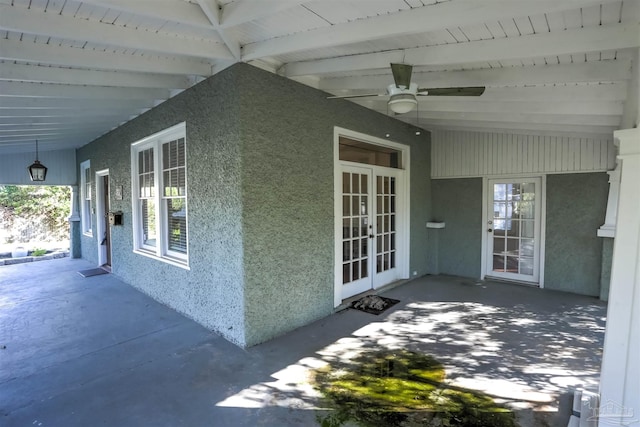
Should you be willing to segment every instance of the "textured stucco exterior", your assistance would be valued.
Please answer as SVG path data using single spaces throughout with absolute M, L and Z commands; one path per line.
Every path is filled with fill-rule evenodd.
M 424 225 L 430 216 L 429 191 L 430 144 L 428 134 L 417 136 L 411 126 L 343 100 L 327 100 L 325 93 L 244 64 L 237 64 L 162 104 L 78 151 L 77 163 L 90 159 L 92 171 L 109 168 L 111 185 L 124 187 L 124 199 L 120 202 L 111 197 L 111 209 L 124 211 L 124 226 L 112 227 L 113 272 L 129 283 L 242 346 L 254 345 L 331 313 L 334 299 L 333 134 L 335 125 L 378 137 L 390 132 L 392 141 L 411 145 L 411 239 L 410 268 L 419 275 L 427 273 L 426 231 Z M 190 270 L 184 269 L 133 253 L 131 209 L 130 143 L 184 121 L 186 122 L 189 244 Z M 82 253 L 84 258 L 97 262 L 97 238 L 82 237 Z
M 380 137 L 390 132 L 392 141 L 411 145 L 411 235 L 410 270 L 426 274 L 426 255 L 424 223 L 428 219 L 430 150 L 429 135 L 415 136 L 415 128 L 344 100 L 327 100 L 325 93 L 243 64 L 236 71 L 243 81 L 240 88 L 242 143 L 243 234 L 245 257 L 245 284 L 247 343 L 253 344 L 283 333 L 295 325 L 301 325 L 333 312 L 334 282 L 334 126 Z M 269 301 L 269 308 L 265 309 L 265 301 Z
M 462 179 L 449 179 L 431 180 L 433 221 L 445 222 L 445 229 L 431 229 L 430 233 L 438 233 L 438 261 L 437 272 L 441 274 L 447 274 L 480 279 L 481 271 L 482 225 L 482 178 L 464 178 Z
M 237 83 L 234 73 L 227 70 L 199 84 L 120 127 L 79 150 L 77 157 L 78 163 L 90 158 L 92 171 L 109 169 L 111 187 L 122 186 L 124 191 L 123 200 L 110 199 L 111 210 L 121 210 L 124 214 L 124 226 L 111 227 L 112 245 L 112 272 L 128 283 L 206 326 L 219 332 L 232 342 L 245 345 L 244 324 L 243 262 L 241 219 L 242 209 L 240 171 Z M 190 269 L 186 270 L 133 252 L 130 145 L 138 140 L 184 121 L 186 122 L 189 244 Z M 97 263 L 97 238 L 82 237 L 82 257 Z
M 600 296 L 600 283 L 602 260 L 602 240 L 595 233 L 604 222 L 608 195 L 608 175 L 604 173 L 548 175 L 547 179 L 545 265 L 545 288 L 593 296 Z

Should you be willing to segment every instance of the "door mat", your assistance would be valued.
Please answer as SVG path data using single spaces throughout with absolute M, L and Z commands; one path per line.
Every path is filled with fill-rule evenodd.
M 109 272 L 101 268 L 93 268 L 91 269 L 90 269 L 78 271 L 79 274 L 84 277 L 90 277 L 98 275 L 107 274 Z
M 400 301 L 395 299 L 388 298 L 375 295 L 369 295 L 351 303 L 351 308 L 365 312 L 371 314 L 378 315 L 382 313 Z

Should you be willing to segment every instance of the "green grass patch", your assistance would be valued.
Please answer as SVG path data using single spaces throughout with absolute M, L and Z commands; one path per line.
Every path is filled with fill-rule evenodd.
M 326 367 L 315 371 L 315 386 L 327 399 L 333 412 L 317 419 L 321 427 L 337 427 L 349 423 L 367 427 L 392 426 L 517 427 L 513 413 L 503 406 L 496 404 L 492 398 L 480 392 L 451 386 L 444 383 L 445 371 L 443 365 L 430 356 L 408 351 L 385 351 L 363 355 L 347 364 Z

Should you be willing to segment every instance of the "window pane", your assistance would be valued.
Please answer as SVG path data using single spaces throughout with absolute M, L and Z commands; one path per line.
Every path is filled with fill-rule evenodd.
M 351 268 L 350 270 L 350 265 L 348 262 L 347 264 L 343 264 L 343 284 L 347 283 L 351 281 L 350 276 Z
M 143 234 L 142 239 L 144 245 L 151 246 L 155 247 L 157 238 L 156 228 L 155 207 L 155 202 L 151 199 L 142 199 L 141 202 L 142 224 L 142 230 Z
M 352 276 L 353 280 L 356 280 L 360 278 L 360 265 L 359 261 L 355 261 L 352 265 Z
M 186 196 L 186 178 L 185 169 L 181 167 L 178 171 L 177 186 L 178 184 L 178 195 L 181 196 Z
M 90 200 L 85 200 L 85 211 L 84 209 L 85 216 L 83 217 L 84 225 L 84 230 L 87 231 L 91 231 L 92 229 L 91 205 Z
M 343 193 L 346 194 L 350 193 L 350 181 L 349 176 L 351 176 L 347 173 L 343 173 L 342 176 L 343 189 Z
M 178 199 L 167 199 L 167 215 L 168 226 L 167 228 L 168 234 L 167 238 L 169 250 L 186 254 L 187 252 L 187 238 L 186 215 L 187 217 L 186 203 L 185 199 L 180 198 Z
M 354 193 L 358 193 L 360 192 L 359 185 L 360 181 L 359 176 L 358 174 L 353 174 L 352 177 L 352 192 Z
M 170 158 L 169 147 L 169 143 L 165 143 L 167 144 L 163 144 L 162 148 L 163 168 L 163 169 L 167 169 L 170 167 L 169 164 Z
M 401 168 L 401 152 L 397 150 L 388 147 L 380 146 L 360 141 L 341 136 L 339 139 L 339 158 L 342 160 L 360 163 L 395 168 Z

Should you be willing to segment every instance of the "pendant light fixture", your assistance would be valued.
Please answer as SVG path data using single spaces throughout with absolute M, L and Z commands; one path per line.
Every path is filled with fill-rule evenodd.
M 45 181 L 48 168 L 42 165 L 38 159 L 38 142 L 36 139 L 36 158 L 33 164 L 28 167 L 29 174 L 32 181 L 36 182 L 37 181 Z

